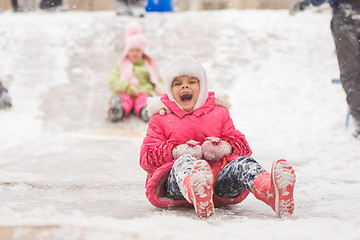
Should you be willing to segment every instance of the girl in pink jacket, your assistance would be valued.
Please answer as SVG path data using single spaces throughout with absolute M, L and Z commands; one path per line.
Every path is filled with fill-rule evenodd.
M 270 206 L 280 216 L 293 214 L 294 208 L 293 190 L 295 183 L 295 174 L 293 169 L 286 160 L 278 160 L 273 163 L 271 173 L 268 172 L 250 156 L 252 152 L 243 134 L 235 128 L 229 113 L 226 102 L 216 97 L 213 92 L 208 92 L 206 72 L 201 64 L 195 58 L 188 56 L 174 58 L 167 67 L 165 74 L 166 93 L 161 97 L 149 97 L 147 103 L 148 111 L 151 116 L 146 136 L 140 150 L 140 165 L 148 173 L 146 183 L 146 195 L 149 201 L 156 207 L 193 206 L 198 216 L 206 218 L 214 214 L 214 206 L 220 206 L 239 203 L 245 199 L 250 191 L 257 198 Z

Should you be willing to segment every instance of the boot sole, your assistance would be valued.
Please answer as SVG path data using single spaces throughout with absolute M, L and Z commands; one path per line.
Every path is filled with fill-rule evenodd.
M 209 164 L 204 160 L 199 160 L 194 165 L 190 174 L 190 182 L 192 198 L 196 213 L 199 217 L 204 218 L 208 218 L 214 214 L 213 191 L 214 182 L 212 170 Z
M 272 167 L 272 180 L 274 187 L 275 193 L 275 197 L 274 210 L 278 216 L 288 216 L 293 214 L 294 209 L 295 205 L 293 195 L 294 188 L 296 180 L 296 176 L 293 168 L 289 165 L 287 161 L 283 159 L 275 161 Z

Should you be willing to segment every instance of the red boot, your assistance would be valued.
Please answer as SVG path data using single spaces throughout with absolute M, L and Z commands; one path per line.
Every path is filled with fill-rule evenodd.
M 188 199 L 187 200 L 193 203 L 196 212 L 199 217 L 204 218 L 210 217 L 214 214 L 213 191 L 214 186 L 214 182 L 212 170 L 209 164 L 204 160 L 198 160 L 192 168 L 190 175 L 186 176 L 183 182 L 187 194 Z
M 255 180 L 253 184 L 252 192 L 256 198 L 264 202 L 270 206 L 275 211 L 278 216 L 284 216 L 293 214 L 295 204 L 294 203 L 293 193 L 295 184 L 296 178 L 293 168 L 289 165 L 287 161 L 283 159 L 273 162 L 271 174 L 267 172 L 261 173 Z

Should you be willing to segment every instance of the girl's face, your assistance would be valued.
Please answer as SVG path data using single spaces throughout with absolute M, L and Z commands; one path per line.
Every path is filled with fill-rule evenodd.
M 131 62 L 133 63 L 138 61 L 143 58 L 144 54 L 140 49 L 134 48 L 135 49 L 131 49 L 128 53 L 128 56 Z
M 184 75 L 177 77 L 173 80 L 172 85 L 172 93 L 175 100 L 182 109 L 187 112 L 192 111 L 198 99 L 200 88 L 199 80 L 197 78 L 185 75 Z

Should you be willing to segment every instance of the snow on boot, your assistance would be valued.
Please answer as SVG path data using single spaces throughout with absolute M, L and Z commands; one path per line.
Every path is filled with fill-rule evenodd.
M 294 203 L 293 193 L 296 179 L 295 173 L 293 169 L 286 160 L 282 159 L 274 162 L 272 168 L 271 175 L 266 172 L 261 173 L 255 180 L 253 184 L 252 192 L 256 198 L 264 202 L 270 206 L 275 212 L 279 216 L 285 216 L 293 214 L 295 204 Z
M 186 176 L 183 182 L 185 189 L 187 193 L 185 197 L 189 202 L 193 203 L 196 212 L 199 217 L 204 218 L 208 218 L 214 214 L 213 191 L 214 182 L 212 170 L 209 164 L 204 160 L 198 160 L 192 168 L 190 175 Z
M 109 120 L 113 122 L 117 122 L 123 119 L 124 113 L 124 111 L 121 105 L 122 101 L 122 100 L 120 96 L 116 95 L 111 99 L 109 113 Z
M 285 159 L 281 159 L 274 162 L 272 166 L 271 181 L 270 187 L 268 191 L 269 196 L 268 197 L 269 204 L 278 215 L 279 216 L 291 215 L 293 213 L 295 205 L 294 203 L 293 194 L 296 178 L 295 173 L 293 169 Z

